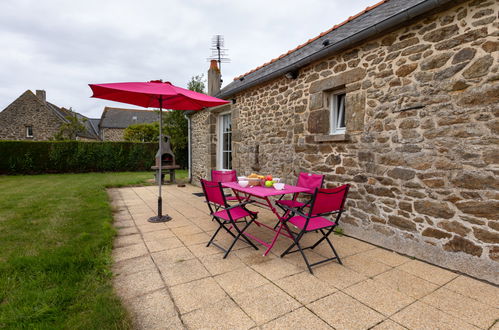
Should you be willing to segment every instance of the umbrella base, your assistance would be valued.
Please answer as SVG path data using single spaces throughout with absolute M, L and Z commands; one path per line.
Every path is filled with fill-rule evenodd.
M 155 216 L 148 219 L 148 222 L 155 223 L 167 222 L 173 219 L 168 215 L 164 215 L 162 216 Z

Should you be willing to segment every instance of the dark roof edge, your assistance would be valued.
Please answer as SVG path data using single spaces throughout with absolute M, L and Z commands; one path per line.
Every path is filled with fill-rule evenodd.
M 184 113 L 187 116 L 189 116 L 200 111 L 215 111 L 223 109 L 226 107 L 230 107 L 232 104 L 232 102 L 224 104 L 221 105 L 210 107 L 205 108 L 201 110 L 185 110 Z
M 241 91 L 275 78 L 291 71 L 296 70 L 315 61 L 333 54 L 361 41 L 377 35 L 394 27 L 408 20 L 439 7 L 451 1 L 452 0 L 429 0 L 418 4 L 397 14 L 375 24 L 336 43 L 322 49 L 306 57 L 301 59 L 296 62 L 265 75 L 257 78 L 247 83 L 226 91 L 222 90 L 215 96 L 219 98 L 225 99 Z

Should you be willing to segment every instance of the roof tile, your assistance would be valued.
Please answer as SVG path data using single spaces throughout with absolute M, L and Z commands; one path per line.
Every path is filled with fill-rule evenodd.
M 335 25 L 330 29 L 321 33 L 315 37 L 311 39 L 291 50 L 275 58 L 268 62 L 267 62 L 260 66 L 234 78 L 234 80 L 240 79 L 247 75 L 256 71 L 278 60 L 309 44 L 314 41 L 328 33 L 357 18 L 361 16 L 371 10 L 386 2 L 391 0 L 382 0 L 377 3 L 373 5 L 366 8 L 360 12 L 350 17 L 344 21 L 340 23 Z

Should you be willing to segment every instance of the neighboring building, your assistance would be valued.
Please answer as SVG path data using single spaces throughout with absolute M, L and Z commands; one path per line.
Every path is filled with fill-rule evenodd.
M 340 224 L 345 233 L 378 245 L 499 284 L 499 82 L 498 1 L 474 1 L 384 0 L 281 56 L 237 78 L 215 95 L 233 101 L 231 105 L 190 113 L 191 179 L 198 185 L 197 177 L 208 177 L 211 169 L 234 168 L 241 176 L 256 171 L 281 177 L 285 183 L 294 183 L 299 172 L 304 171 L 324 174 L 327 188 L 347 183 L 352 185 L 346 212 Z
M 126 128 L 133 124 L 151 123 L 159 121 L 159 116 L 158 111 L 150 110 L 128 109 L 105 107 L 99 123 L 100 137 L 103 141 L 124 141 L 123 135 Z
M 86 130 L 78 134 L 77 139 L 93 141 L 99 140 L 97 128 L 95 124 L 96 119 L 91 119 L 70 110 L 56 106 L 46 100 L 46 92 L 43 90 L 37 90 L 36 95 L 28 89 L 0 113 L 0 140 L 27 140 L 40 141 L 52 139 L 59 130 L 61 124 L 68 122 L 67 116 L 72 116 L 76 115 L 85 126 Z

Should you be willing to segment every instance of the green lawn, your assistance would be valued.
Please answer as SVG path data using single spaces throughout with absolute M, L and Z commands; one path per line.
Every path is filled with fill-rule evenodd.
M 112 226 L 112 212 L 105 189 L 111 187 L 142 184 L 152 177 L 152 172 L 102 173 L 19 176 L 0 176 L 0 328 L 25 328 L 48 329 L 60 328 L 99 329 L 130 329 L 131 324 L 126 312 L 113 292 L 111 284 L 111 256 L 112 242 L 115 232 Z M 177 177 L 186 178 L 186 171 L 179 171 Z

